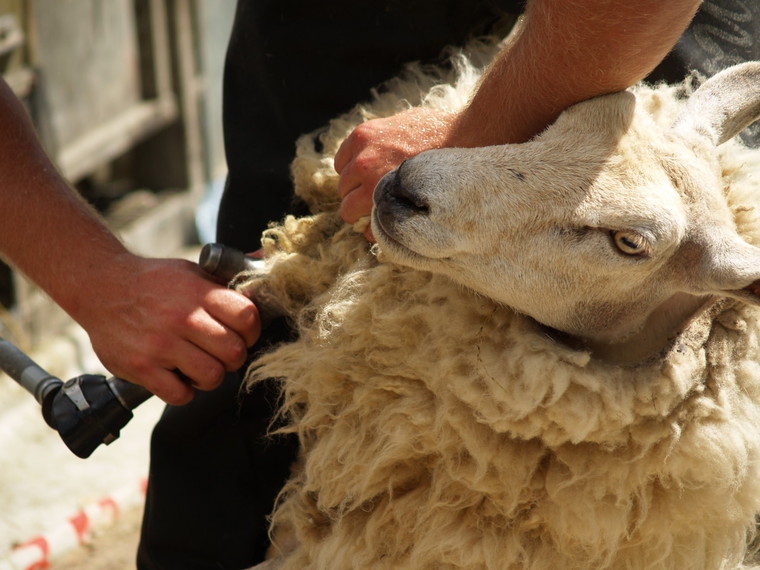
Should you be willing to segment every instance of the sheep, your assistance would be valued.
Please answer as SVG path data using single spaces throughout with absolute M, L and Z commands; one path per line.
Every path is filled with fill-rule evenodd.
M 481 44 L 454 58 L 452 75 L 414 68 L 374 96 L 373 102 L 333 121 L 324 131 L 301 138 L 293 168 L 296 192 L 308 202 L 315 215 L 288 219 L 264 232 L 267 271 L 240 275 L 237 288 L 287 312 L 298 325 L 299 338 L 260 357 L 249 369 L 248 382 L 274 377 L 282 379 L 282 415 L 301 442 L 301 453 L 273 514 L 274 568 L 631 568 L 736 568 L 751 563 L 755 516 L 760 510 L 760 259 L 759 156 L 731 139 L 760 114 L 760 63 L 745 64 L 720 73 L 694 90 L 694 77 L 679 86 L 641 86 L 574 105 L 531 142 L 485 148 L 432 150 L 411 159 L 378 183 L 371 223 L 378 244 L 370 247 L 362 236 L 363 226 L 347 227 L 339 218 L 332 158 L 341 140 L 362 120 L 421 104 L 452 111 L 465 103 L 495 46 Z

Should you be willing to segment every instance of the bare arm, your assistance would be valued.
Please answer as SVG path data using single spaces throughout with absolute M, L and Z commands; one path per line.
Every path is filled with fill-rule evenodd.
M 144 386 L 169 403 L 180 404 L 192 399 L 193 389 L 171 371 L 180 369 L 202 390 L 218 386 L 225 369 L 235 369 L 243 364 L 247 347 L 257 340 L 259 332 L 258 314 L 254 305 L 245 297 L 208 281 L 194 264 L 180 260 L 145 259 L 131 254 L 105 226 L 97 215 L 59 175 L 41 147 L 25 111 L 6 84 L 0 82 L 0 254 L 39 285 L 87 331 L 97 354 L 111 373 Z
M 373 189 L 382 176 L 408 158 L 430 148 L 453 147 L 473 147 L 526 141 L 549 125 L 568 106 L 591 97 L 624 89 L 644 78 L 670 51 L 695 14 L 701 0 L 642 0 L 638 2 L 615 0 L 531 0 L 520 33 L 508 48 L 499 55 L 485 74 L 470 104 L 457 114 L 447 114 L 425 109 L 413 109 L 389 118 L 369 121 L 358 127 L 346 140 L 336 155 L 335 166 L 340 175 L 341 216 L 350 224 L 370 212 Z

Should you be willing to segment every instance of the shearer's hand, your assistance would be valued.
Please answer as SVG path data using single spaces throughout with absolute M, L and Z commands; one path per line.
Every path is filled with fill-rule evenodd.
M 148 259 L 127 254 L 114 261 L 113 280 L 106 278 L 107 292 L 91 296 L 90 305 L 84 310 L 80 309 L 77 319 L 88 332 L 94 349 L 104 366 L 114 375 L 145 387 L 166 402 L 175 405 L 185 404 L 193 398 L 194 389 L 210 390 L 219 386 L 226 371 L 236 370 L 245 363 L 248 347 L 255 343 L 261 333 L 257 308 L 247 297 L 212 282 L 198 266 L 188 261 L 169 259 Z M 179 377 L 175 370 L 181 371 L 191 384 Z
M 413 108 L 390 117 L 371 120 L 361 124 L 345 139 L 335 155 L 335 169 L 340 175 L 338 189 L 341 200 L 340 215 L 348 223 L 354 223 L 371 212 L 374 188 L 383 176 L 406 160 L 426 150 L 450 146 L 449 134 L 456 115 L 425 108 Z M 371 241 L 375 241 L 369 227 L 364 234 Z

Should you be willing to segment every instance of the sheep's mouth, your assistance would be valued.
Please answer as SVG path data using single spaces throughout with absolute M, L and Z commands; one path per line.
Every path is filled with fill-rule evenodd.
M 375 206 L 372 211 L 372 231 L 379 244 L 405 258 L 410 258 L 418 263 L 426 258 L 408 247 L 403 241 L 402 232 L 398 226 L 409 216 L 406 203 L 397 199 L 389 189 L 393 187 L 394 177 L 392 172 L 383 178 L 378 184 L 374 193 Z
M 372 231 L 379 245 L 389 252 L 394 261 L 419 269 L 433 269 L 430 265 L 451 261 L 452 246 L 445 232 L 431 220 L 429 203 L 413 188 L 409 188 L 401 184 L 397 171 L 388 174 L 380 180 L 374 192 L 374 207 L 372 211 Z
M 372 211 L 372 230 L 376 240 L 381 247 L 394 253 L 404 259 L 410 260 L 417 266 L 428 261 L 427 258 L 414 251 L 400 241 L 393 229 L 393 224 L 388 215 L 384 215 L 380 208 L 376 206 Z

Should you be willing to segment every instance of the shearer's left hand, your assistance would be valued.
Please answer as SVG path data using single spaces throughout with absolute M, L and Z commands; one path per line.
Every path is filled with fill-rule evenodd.
M 373 195 L 375 187 L 381 178 L 404 161 L 426 150 L 451 146 L 450 134 L 457 115 L 427 108 L 412 108 L 391 117 L 371 120 L 361 124 L 345 139 L 335 155 L 335 169 L 340 175 L 338 189 L 341 200 L 340 215 L 347 223 L 354 224 L 361 218 L 370 214 L 373 204 Z M 369 226 L 364 234 L 370 242 L 376 241 Z

